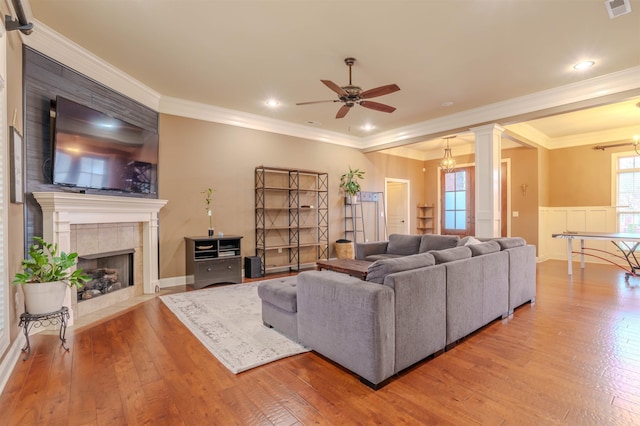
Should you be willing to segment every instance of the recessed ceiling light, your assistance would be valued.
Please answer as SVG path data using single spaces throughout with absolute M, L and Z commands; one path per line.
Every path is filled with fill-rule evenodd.
M 370 131 L 374 129 L 375 128 L 372 124 L 368 123 L 364 125 L 363 124 L 362 129 L 366 131 Z
M 442 103 L 441 106 L 445 107 L 449 107 L 454 105 L 454 102 L 450 101 L 446 101 Z
M 573 66 L 573 69 L 578 70 L 584 70 L 592 67 L 595 63 L 594 61 L 584 61 L 578 63 Z
M 270 99 L 265 102 L 267 106 L 271 107 L 275 107 L 279 106 L 280 103 L 275 99 Z

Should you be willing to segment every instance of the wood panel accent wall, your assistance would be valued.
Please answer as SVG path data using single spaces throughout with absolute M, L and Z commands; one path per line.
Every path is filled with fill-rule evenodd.
M 79 192 L 78 189 L 60 187 L 51 183 L 52 130 L 50 124 L 50 115 L 51 101 L 60 95 L 130 123 L 157 133 L 159 118 L 157 112 L 125 96 L 24 45 L 23 52 L 23 80 L 24 114 L 25 168 L 25 252 L 28 248 L 34 235 L 42 235 L 42 215 L 40 207 L 31 193 L 39 191 L 68 191 Z M 131 196 L 147 198 L 157 198 L 157 194 L 125 194 L 99 190 L 86 190 L 87 193 L 106 195 Z

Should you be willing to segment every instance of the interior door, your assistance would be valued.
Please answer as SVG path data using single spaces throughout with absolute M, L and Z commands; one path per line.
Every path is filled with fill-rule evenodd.
M 409 234 L 409 182 L 404 180 L 395 180 L 386 179 L 386 188 L 387 224 L 389 234 Z

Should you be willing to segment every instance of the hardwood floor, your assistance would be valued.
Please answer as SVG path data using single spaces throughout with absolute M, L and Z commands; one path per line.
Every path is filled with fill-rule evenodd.
M 640 424 L 640 278 L 631 278 L 627 285 L 622 271 L 609 266 L 589 264 L 583 272 L 576 266 L 573 281 L 567 279 L 565 262 L 548 261 L 538 265 L 538 289 L 536 305 L 523 305 L 508 319 L 495 321 L 443 354 L 412 367 L 377 392 L 361 384 L 356 376 L 314 353 L 301 354 L 235 375 L 224 368 L 156 297 L 112 318 L 67 332 L 72 351 L 64 353 L 55 335 L 39 335 L 32 338 L 32 358 L 18 363 L 0 398 L 0 422 L 11 425 L 132 425 L 137 424 L 194 425 L 425 424 L 551 425 L 556 424 L 583 425 Z

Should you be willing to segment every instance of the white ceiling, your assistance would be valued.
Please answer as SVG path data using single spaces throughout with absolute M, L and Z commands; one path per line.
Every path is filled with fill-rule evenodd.
M 246 0 L 221 1 L 191 0 L 29 0 L 33 18 L 106 61 L 162 95 L 346 135 L 365 138 L 521 97 L 640 67 L 640 0 L 630 0 L 632 12 L 610 20 L 603 0 L 460 0 L 388 1 Z M 574 135 L 600 134 L 612 128 L 625 129 L 640 128 L 640 80 L 634 89 L 606 99 L 619 105 L 540 119 L 533 113 L 521 127 L 538 134 L 549 143 L 579 139 Z M 398 108 L 390 114 L 355 106 L 344 119 L 334 119 L 340 104 L 330 103 L 296 106 L 296 102 L 337 99 L 337 96 L 319 81 L 328 78 L 341 86 L 348 84 L 348 70 L 343 59 L 350 56 L 358 59 L 353 69 L 353 82 L 364 90 L 396 82 L 402 90 L 373 100 Z M 597 64 L 587 71 L 573 71 L 572 64 L 589 58 Z M 417 152 L 442 147 L 439 139 L 410 147 Z M 264 104 L 272 97 L 281 103 L 273 110 Z M 376 126 L 372 133 L 361 129 L 366 122 Z M 594 100 L 589 107 L 606 101 Z

